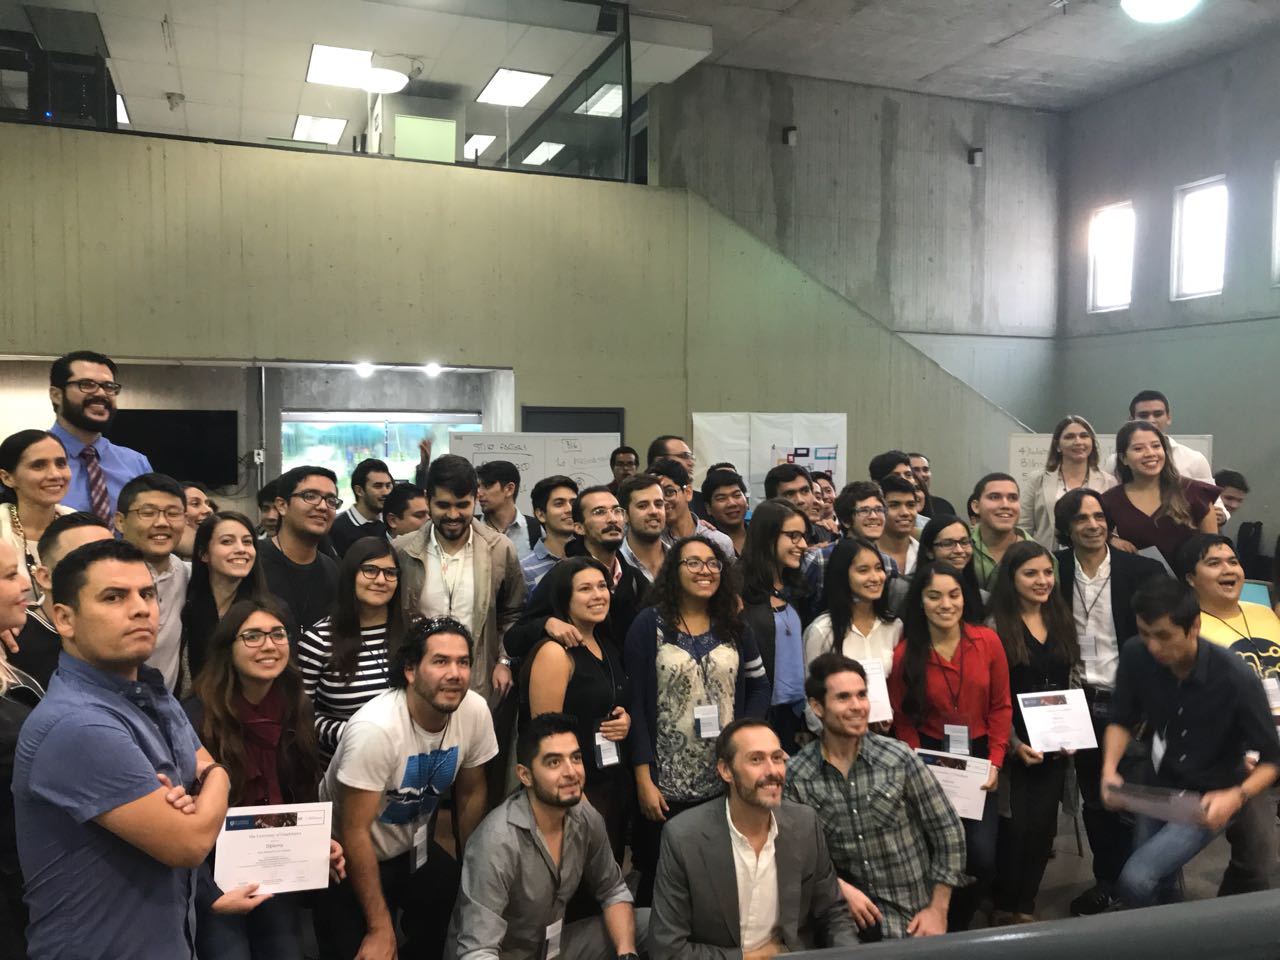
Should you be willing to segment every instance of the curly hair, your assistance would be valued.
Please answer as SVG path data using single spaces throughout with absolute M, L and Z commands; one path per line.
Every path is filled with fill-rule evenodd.
M 709 549 L 722 566 L 719 585 L 707 604 L 712 629 L 722 641 L 738 645 L 743 632 L 743 625 L 740 615 L 740 595 L 733 578 L 727 575 L 728 563 L 724 554 L 717 545 L 695 534 L 677 541 L 669 550 L 647 597 L 648 605 L 655 607 L 662 622 L 673 627 L 681 621 L 680 607 L 684 592 L 680 577 L 682 561 L 689 546 L 696 543 Z

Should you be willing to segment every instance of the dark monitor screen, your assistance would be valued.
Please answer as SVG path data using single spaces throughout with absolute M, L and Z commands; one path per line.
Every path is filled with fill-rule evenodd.
M 134 449 L 147 456 L 155 471 L 167 474 L 179 481 L 199 481 L 210 487 L 236 486 L 239 482 L 237 410 L 164 410 L 120 409 L 107 435 L 113 443 Z

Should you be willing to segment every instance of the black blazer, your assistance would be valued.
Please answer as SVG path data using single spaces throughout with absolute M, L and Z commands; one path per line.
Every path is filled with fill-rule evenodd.
M 1164 566 L 1157 561 L 1108 547 L 1110 552 L 1111 572 L 1111 605 L 1118 646 L 1123 647 L 1125 641 L 1137 634 L 1136 620 L 1130 601 L 1135 590 L 1153 576 L 1167 576 Z M 1055 553 L 1058 564 L 1058 580 L 1060 589 L 1068 607 L 1072 606 L 1076 572 L 1074 549 L 1066 548 Z

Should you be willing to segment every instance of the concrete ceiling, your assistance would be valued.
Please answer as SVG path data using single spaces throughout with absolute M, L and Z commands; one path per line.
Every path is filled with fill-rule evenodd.
M 713 63 L 1045 109 L 1067 110 L 1245 44 L 1280 28 L 1280 0 L 1204 0 L 1198 10 L 1181 22 L 1159 26 L 1136 24 L 1119 9 L 1119 0 L 1073 0 L 1061 5 L 1046 0 L 634 0 L 635 11 L 711 25 L 714 32 Z

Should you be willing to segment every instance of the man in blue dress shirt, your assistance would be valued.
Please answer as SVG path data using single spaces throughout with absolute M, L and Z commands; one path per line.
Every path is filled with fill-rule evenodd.
M 49 396 L 57 417 L 51 431 L 64 445 L 71 470 L 71 481 L 62 505 L 96 514 L 108 524 L 113 522 L 115 505 L 122 487 L 130 480 L 153 469 L 147 457 L 137 451 L 113 444 L 102 435 L 109 427 L 116 413 L 116 401 L 122 385 L 117 381 L 117 366 L 109 357 L 92 351 L 75 351 L 59 358 L 51 365 Z

